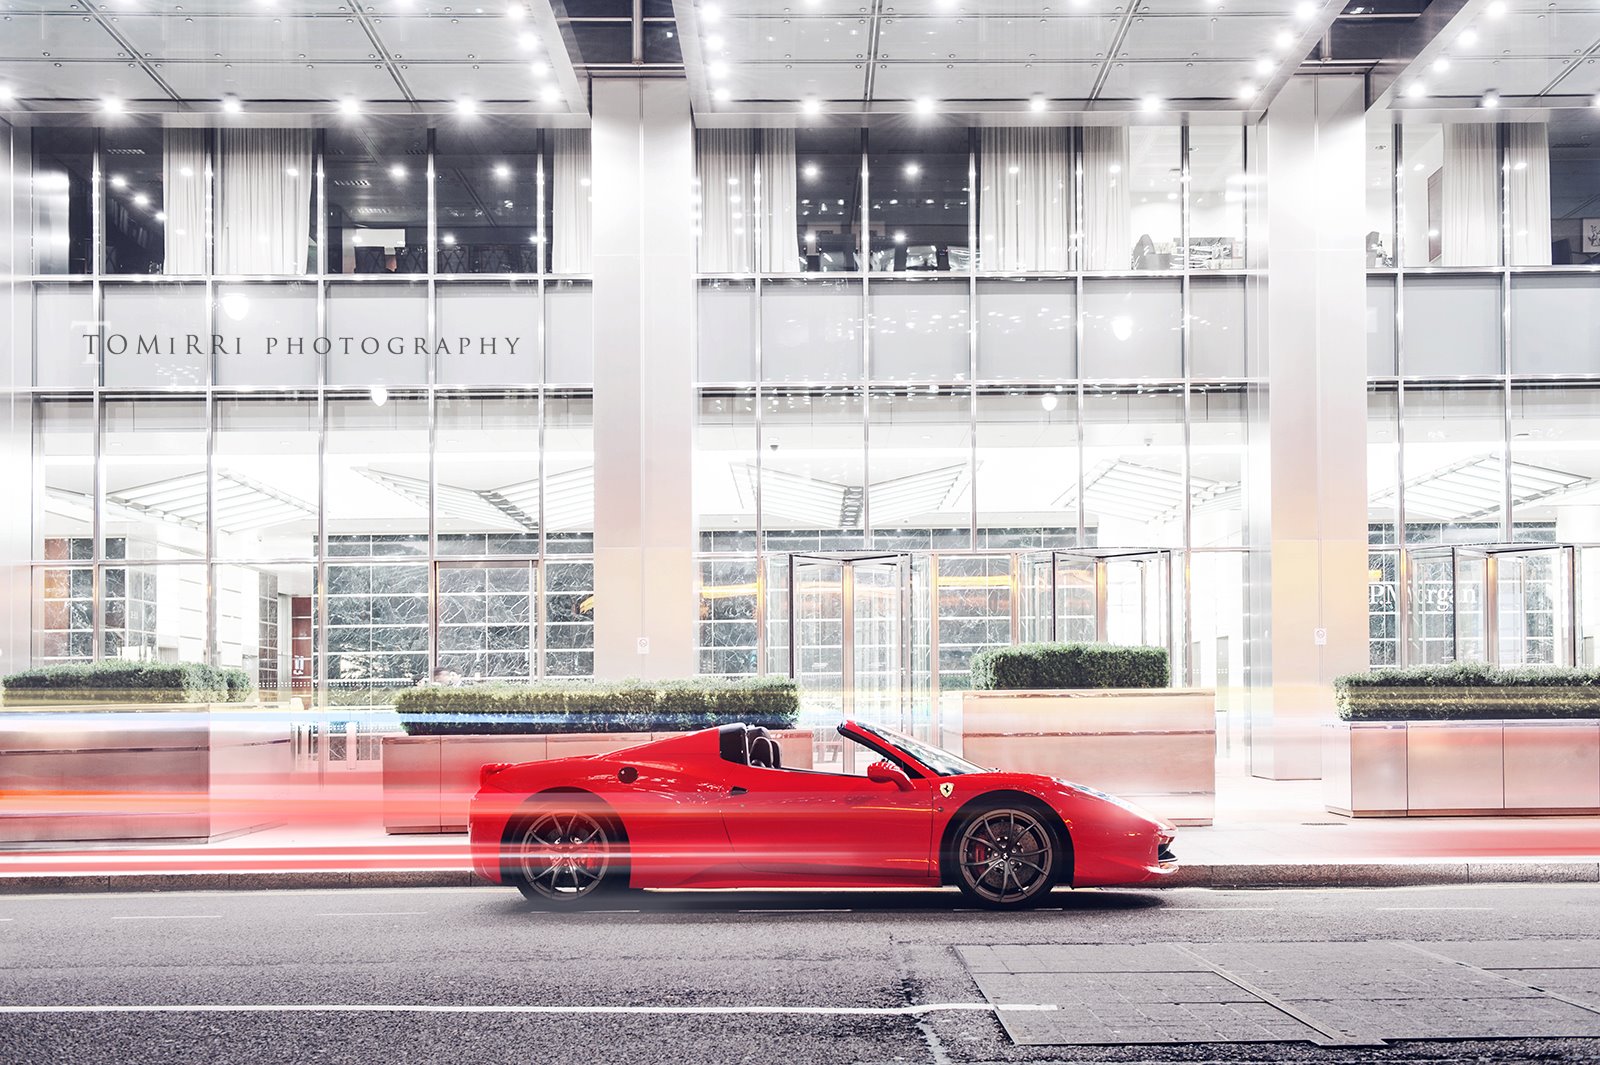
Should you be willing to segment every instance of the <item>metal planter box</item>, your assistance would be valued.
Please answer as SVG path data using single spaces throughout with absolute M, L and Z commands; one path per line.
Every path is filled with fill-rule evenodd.
M 467 830 L 469 803 L 477 788 L 482 765 L 494 762 L 525 762 L 602 754 L 684 733 L 652 732 L 505 735 L 385 736 L 382 741 L 384 827 L 387 833 L 455 833 Z M 808 730 L 778 731 L 787 766 L 804 769 L 812 766 L 812 733 Z
M 1215 692 L 1209 689 L 1110 689 L 1106 690 L 982 691 L 963 693 L 960 719 L 943 727 L 943 744 L 982 766 L 1056 776 L 1126 798 L 1180 825 L 1211 825 L 1215 808 Z
M 1330 811 L 1350 816 L 1421 816 L 1600 812 L 1600 719 L 1339 723 L 1325 728 L 1324 767 L 1325 804 Z

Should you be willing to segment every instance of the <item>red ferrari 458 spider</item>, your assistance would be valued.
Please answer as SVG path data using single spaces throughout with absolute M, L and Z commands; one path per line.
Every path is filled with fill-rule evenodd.
M 764 728 L 727 724 L 602 755 L 483 767 L 469 817 L 474 868 L 492 881 L 516 885 L 529 900 L 550 905 L 580 903 L 606 888 L 853 887 L 933 887 L 953 883 L 980 905 L 998 908 L 1034 905 L 1055 886 L 1127 885 L 1158 879 L 1175 871 L 1172 826 L 1111 795 L 1045 776 L 987 770 L 941 750 L 874 725 L 846 721 L 837 731 L 871 762 L 865 776 L 785 768 L 777 739 Z

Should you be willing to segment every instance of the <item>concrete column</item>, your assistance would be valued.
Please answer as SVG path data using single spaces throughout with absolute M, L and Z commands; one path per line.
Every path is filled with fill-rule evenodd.
M 1274 779 L 1303 779 L 1321 776 L 1320 725 L 1333 719 L 1332 680 L 1341 673 L 1365 670 L 1368 661 L 1365 335 L 1364 200 L 1365 113 L 1361 78 L 1343 76 L 1297 76 L 1275 97 L 1263 123 L 1266 239 L 1256 243 L 1265 252 L 1265 344 L 1261 353 L 1267 385 L 1263 415 L 1253 426 L 1257 479 L 1254 581 L 1271 579 L 1254 649 L 1265 668 L 1256 670 L 1251 699 L 1251 772 Z
M 694 297 L 693 136 L 686 82 L 666 79 L 597 79 L 593 89 L 593 153 L 596 537 L 595 675 L 602 678 L 687 676 L 696 673 L 695 578 L 691 470 L 694 399 L 691 301 Z

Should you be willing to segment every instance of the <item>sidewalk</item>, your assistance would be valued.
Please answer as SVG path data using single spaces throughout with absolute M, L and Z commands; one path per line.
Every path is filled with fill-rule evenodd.
M 1410 818 L 1348 819 L 1324 810 L 1319 781 L 1268 781 L 1248 777 L 1236 764 L 1219 764 L 1217 817 L 1212 827 L 1180 829 L 1174 847 L 1182 867 L 1164 886 L 1270 887 L 1389 886 L 1470 882 L 1567 881 L 1600 882 L 1600 817 Z M 338 795 L 337 824 L 286 824 L 211 842 L 55 844 L 0 851 L 0 893 L 279 888 L 463 886 L 482 882 L 471 874 L 465 835 L 384 835 L 378 788 L 343 788 Z

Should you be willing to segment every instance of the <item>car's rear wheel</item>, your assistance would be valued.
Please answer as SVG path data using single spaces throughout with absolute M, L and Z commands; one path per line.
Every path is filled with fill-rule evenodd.
M 508 834 L 505 867 L 507 876 L 530 902 L 552 906 L 577 906 L 608 890 L 626 882 L 626 843 L 618 824 L 598 803 L 577 801 L 538 804 L 519 819 Z
M 1020 908 L 1036 904 L 1049 893 L 1058 880 L 1065 845 L 1054 826 L 1036 810 L 1024 805 L 991 805 L 975 811 L 964 820 L 954 839 L 955 880 L 965 895 L 988 908 Z

